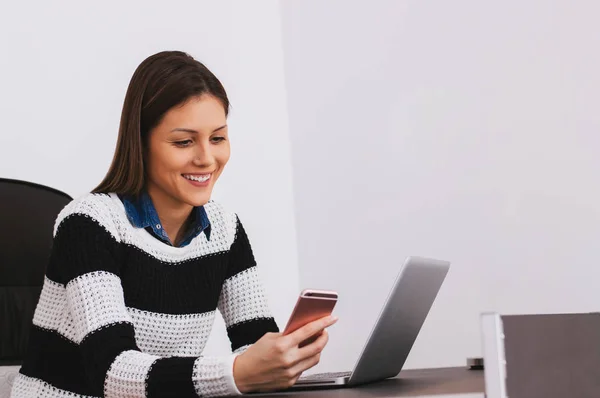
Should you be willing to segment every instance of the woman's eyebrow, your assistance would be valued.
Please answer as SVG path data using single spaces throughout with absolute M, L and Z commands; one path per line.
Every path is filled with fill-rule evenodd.
M 177 132 L 177 131 L 181 132 L 194 133 L 198 134 L 198 131 L 193 129 L 185 128 L 175 128 L 170 132 Z M 219 131 L 227 127 L 227 125 L 223 125 L 223 126 L 217 128 L 212 131 L 212 133 Z

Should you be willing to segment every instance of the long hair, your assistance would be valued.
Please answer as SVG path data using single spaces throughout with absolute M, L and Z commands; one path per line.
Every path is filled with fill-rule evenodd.
M 97 193 L 106 193 L 113 192 L 118 194 L 136 196 L 142 191 L 146 182 L 144 159 L 144 153 L 151 130 L 158 125 L 166 112 L 172 108 L 182 104 L 191 98 L 207 94 L 213 96 L 221 102 L 227 116 L 229 111 L 229 102 L 225 89 L 215 75 L 201 63 L 186 53 L 179 51 L 165 51 L 153 55 L 144 60 L 134 72 L 126 93 L 121 115 L 117 144 L 111 165 L 104 179 L 92 192 Z

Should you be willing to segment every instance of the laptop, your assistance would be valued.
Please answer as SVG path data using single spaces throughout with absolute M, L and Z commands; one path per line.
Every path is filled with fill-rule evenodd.
M 450 262 L 420 257 L 408 257 L 398 274 L 390 292 L 366 343 L 352 371 L 346 372 L 337 372 L 319 373 L 300 377 L 291 389 L 352 386 L 378 381 L 397 376 L 400 372 L 407 358 L 443 282 L 448 272 L 450 266 Z

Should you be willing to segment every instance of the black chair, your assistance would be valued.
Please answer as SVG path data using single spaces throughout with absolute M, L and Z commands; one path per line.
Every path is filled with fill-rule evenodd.
M 31 323 L 41 290 L 53 240 L 53 229 L 57 214 L 73 199 L 68 195 L 55 189 L 41 185 L 23 181 L 0 178 L 0 366 L 19 366 L 26 351 Z M 2 370 L 0 370 L 0 379 L 3 379 Z

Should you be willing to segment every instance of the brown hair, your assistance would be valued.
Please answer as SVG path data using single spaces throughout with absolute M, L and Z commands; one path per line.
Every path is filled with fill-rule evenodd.
M 188 99 L 206 94 L 213 96 L 221 102 L 227 116 L 229 109 L 229 102 L 225 89 L 215 75 L 201 63 L 186 53 L 179 51 L 165 51 L 153 55 L 144 60 L 134 72 L 126 93 L 122 110 L 117 143 L 111 166 L 103 180 L 92 192 L 97 193 L 114 192 L 118 194 L 137 196 L 145 186 L 145 169 L 143 157 L 150 131 L 159 124 L 163 116 L 169 109 L 185 103 Z

